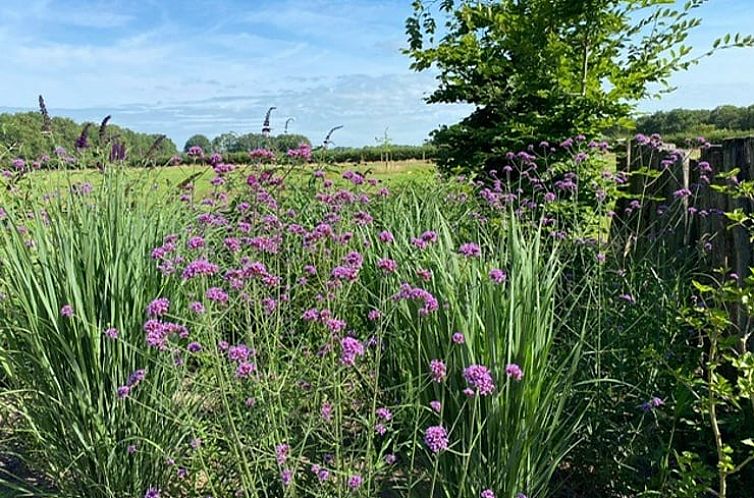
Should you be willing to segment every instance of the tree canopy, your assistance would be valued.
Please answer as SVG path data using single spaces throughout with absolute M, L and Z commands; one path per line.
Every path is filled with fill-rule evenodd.
M 691 14 L 707 0 L 691 0 L 679 7 L 667 0 L 442 0 L 438 2 L 414 0 L 414 14 L 405 22 L 409 45 L 405 52 L 413 59 L 412 68 L 421 71 L 435 68 L 439 87 L 426 99 L 430 103 L 470 103 L 477 107 L 472 113 L 458 124 L 436 130 L 432 138 L 438 147 L 440 167 L 474 169 L 480 165 L 493 166 L 504 151 L 541 140 L 557 140 L 578 134 L 596 134 L 627 119 L 639 101 L 671 90 L 670 77 L 677 71 L 686 69 L 717 49 L 736 46 L 752 46 L 753 37 L 727 36 L 718 40 L 710 50 L 696 56 L 685 42 L 690 32 L 702 22 Z

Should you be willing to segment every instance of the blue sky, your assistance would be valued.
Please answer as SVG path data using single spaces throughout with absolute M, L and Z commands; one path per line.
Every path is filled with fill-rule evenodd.
M 405 40 L 403 23 L 411 8 L 409 0 L 0 0 L 0 46 L 3 50 L 4 73 L 0 79 L 0 110 L 35 109 L 38 93 L 44 95 L 53 114 L 96 121 L 111 113 L 115 122 L 144 132 L 165 132 L 180 146 L 194 132 L 212 136 L 228 130 L 240 133 L 259 130 L 266 108 L 274 104 L 273 124 L 280 132 L 287 116 L 295 118 L 290 131 L 308 135 L 318 142 L 331 126 L 346 125 L 334 138 L 336 145 L 372 144 L 386 132 L 396 143 L 419 143 L 440 123 L 453 123 L 469 112 L 467 106 L 427 105 L 421 100 L 434 86 L 432 74 L 410 72 L 408 59 L 399 52 Z M 662 100 L 642 103 L 643 110 L 710 107 L 723 104 L 754 105 L 754 50 L 732 50 L 715 56 L 673 80 L 679 89 Z M 712 0 L 697 12 L 705 19 L 702 28 L 691 37 L 691 44 L 702 49 L 721 33 L 754 31 L 754 0 Z

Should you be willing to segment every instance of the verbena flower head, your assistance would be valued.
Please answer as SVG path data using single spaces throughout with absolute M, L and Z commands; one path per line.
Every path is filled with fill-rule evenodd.
M 109 338 L 114 340 L 118 338 L 119 334 L 119 332 L 116 328 L 110 327 L 104 331 L 104 335 Z
M 163 315 L 168 312 L 170 305 L 170 301 L 166 298 L 162 297 L 154 300 L 149 304 L 146 311 L 149 317 L 158 317 Z
M 377 417 L 385 421 L 389 421 L 392 420 L 393 416 L 392 412 L 387 408 L 385 407 L 381 407 L 376 410 L 376 413 Z
M 462 255 L 466 257 L 479 257 L 481 254 L 481 248 L 477 244 L 473 243 L 464 243 L 459 247 L 458 252 Z
M 431 376 L 433 381 L 439 383 L 444 381 L 447 375 L 447 368 L 445 363 L 441 360 L 437 359 L 432 359 L 429 366 Z
M 506 366 L 506 375 L 516 381 L 522 380 L 524 375 L 523 371 L 520 366 L 514 363 L 511 363 Z
M 209 300 L 217 303 L 221 303 L 223 304 L 228 302 L 229 297 L 227 293 L 221 288 L 216 287 L 212 287 L 206 290 L 205 297 Z
M 455 332 L 452 336 L 452 342 L 455 344 L 463 344 L 465 341 L 465 336 L 460 332 Z
M 347 484 L 350 489 L 355 491 L 356 490 L 360 488 L 363 484 L 363 480 L 362 476 L 358 474 L 350 475 L 347 481 Z
M 66 304 L 61 308 L 60 312 L 61 316 L 68 318 L 72 317 L 74 313 L 74 311 L 72 305 L 68 304 Z
M 276 456 L 276 460 L 279 465 L 285 464 L 288 458 L 290 449 L 289 445 L 285 443 L 280 443 L 282 444 L 277 445 L 275 449 Z
M 468 384 L 470 389 L 481 396 L 490 395 L 495 389 L 495 385 L 491 375 L 487 367 L 480 365 L 471 365 L 464 369 L 463 374 L 464 378 Z
M 160 491 L 159 489 L 154 487 L 150 487 L 146 492 L 144 496 L 144 498 L 160 498 Z
M 436 413 L 440 413 L 442 408 L 442 405 L 440 401 L 434 400 L 429 403 L 430 408 Z
M 424 439 L 425 444 L 430 451 L 436 454 L 447 449 L 449 443 L 447 431 L 443 426 L 430 426 L 425 430 Z
M 341 363 L 344 365 L 351 366 L 355 365 L 356 358 L 364 355 L 364 347 L 362 343 L 353 337 L 348 336 L 341 339 Z
M 480 494 L 480 498 L 496 498 L 496 496 L 492 490 L 490 489 L 484 489 Z
M 507 278 L 506 272 L 500 269 L 495 268 L 495 269 L 490 270 L 489 275 L 491 281 L 497 284 L 501 284 L 505 282 Z

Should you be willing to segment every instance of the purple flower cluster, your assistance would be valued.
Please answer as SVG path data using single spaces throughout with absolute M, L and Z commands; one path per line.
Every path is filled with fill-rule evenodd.
M 480 365 L 471 365 L 463 370 L 463 376 L 471 390 L 475 393 L 481 396 L 486 396 L 492 394 L 496 388 L 490 372 L 487 367 Z

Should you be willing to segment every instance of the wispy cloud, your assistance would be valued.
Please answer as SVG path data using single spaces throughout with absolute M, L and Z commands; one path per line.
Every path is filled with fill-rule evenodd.
M 184 0 L 177 2 L 151 0 L 1 0 L 0 5 L 0 39 L 6 71 L 0 81 L 0 107 L 33 109 L 38 93 L 44 94 L 52 110 L 79 119 L 96 120 L 111 112 L 123 124 L 149 132 L 165 132 L 180 143 L 192 133 L 216 134 L 225 131 L 257 131 L 267 106 L 276 104 L 278 118 L 296 116 L 295 129 L 315 139 L 336 123 L 346 125 L 337 137 L 340 144 L 369 144 L 386 129 L 396 142 L 421 142 L 437 124 L 454 122 L 470 110 L 465 106 L 427 106 L 421 98 L 436 85 L 431 75 L 411 73 L 408 60 L 400 53 L 405 41 L 403 21 L 410 12 L 409 0 Z M 644 104 L 645 109 L 681 105 L 706 107 L 726 102 L 749 104 L 754 93 L 754 53 L 741 51 L 723 54 L 674 79 L 681 89 L 663 101 Z M 696 34 L 691 44 L 706 45 L 720 30 L 745 31 L 754 21 L 748 0 L 714 0 L 718 7 L 699 10 L 709 28 Z

